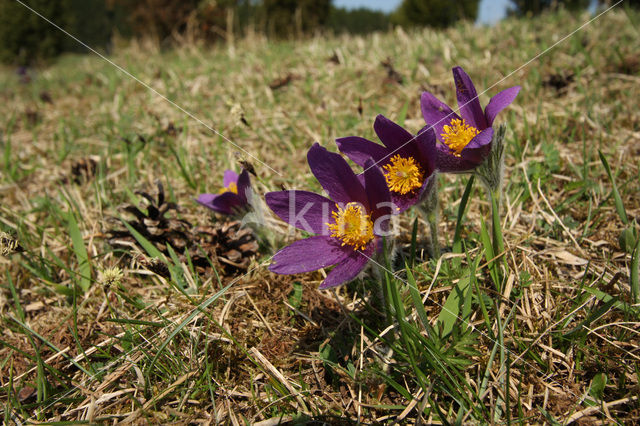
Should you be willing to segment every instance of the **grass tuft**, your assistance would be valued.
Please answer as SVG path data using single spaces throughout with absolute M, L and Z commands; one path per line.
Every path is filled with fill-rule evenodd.
M 0 413 L 5 423 L 49 422 L 233 423 L 325 421 L 331 423 L 632 423 L 640 420 L 640 310 L 638 218 L 640 214 L 640 128 L 637 11 L 613 9 L 525 67 L 518 68 L 588 20 L 590 16 L 561 12 L 524 20 L 506 19 L 491 29 L 464 23 L 442 32 L 429 29 L 272 42 L 257 34 L 215 49 L 189 44 L 166 51 L 145 40 L 117 45 L 110 59 L 225 136 L 214 133 L 97 56 L 66 55 L 48 68 L 32 70 L 32 82 L 23 85 L 11 67 L 0 67 L 0 99 L 7 113 L 0 115 L 0 230 L 21 248 L 3 251 L 0 260 Z M 353 134 L 375 140 L 372 123 L 382 113 L 417 133 L 424 125 L 419 106 L 420 93 L 427 89 L 449 104 L 456 103 L 450 68 L 462 65 L 482 91 L 481 104 L 502 89 L 518 84 L 523 87 L 514 104 L 497 118 L 505 126 L 505 183 L 499 203 L 476 190 L 474 178 L 440 175 L 437 234 L 443 247 L 439 259 L 429 258 L 429 224 L 412 213 L 399 218 L 398 255 L 333 293 L 316 290 L 324 272 L 279 277 L 267 271 L 272 252 L 267 249 L 230 265 L 230 248 L 217 252 L 204 237 L 198 247 L 170 241 L 160 249 L 152 239 L 165 232 L 149 209 L 158 208 L 144 190 L 164 181 L 172 210 L 171 221 L 183 236 L 200 226 L 215 229 L 225 223 L 194 202 L 200 192 L 218 192 L 224 170 L 251 162 L 257 176 L 251 177 L 259 192 L 288 188 L 321 190 L 306 166 L 305 153 L 314 140 L 335 151 L 333 139 Z M 112 246 L 109 235 L 128 206 L 140 206 L 140 195 L 150 202 L 135 217 L 151 231 L 144 236 L 128 222 L 123 225 L 132 237 Z M 294 239 L 281 222 L 266 217 L 278 248 Z M 113 286 L 97 285 L 108 268 L 121 270 Z

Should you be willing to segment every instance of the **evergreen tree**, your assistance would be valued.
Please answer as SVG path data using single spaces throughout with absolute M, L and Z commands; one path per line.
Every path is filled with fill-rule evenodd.
M 59 54 L 69 46 L 68 36 L 15 0 L 0 0 L 0 61 L 20 65 L 29 65 L 39 60 L 53 57 Z M 27 5 L 62 28 L 70 30 L 75 21 L 73 14 L 70 0 L 23 0 Z
M 444 28 L 452 25 L 460 19 L 476 20 L 478 10 L 479 0 L 403 0 L 398 10 L 394 13 L 393 18 L 394 23 L 402 25 L 412 25 L 427 26 L 439 28 Z
M 389 29 L 390 23 L 390 16 L 380 11 L 376 11 L 364 8 L 350 9 L 331 7 L 331 11 L 326 24 L 326 28 L 331 30 L 336 33 L 347 32 L 353 34 L 364 34 L 376 31 L 385 31 Z
M 180 33 L 186 28 L 188 17 L 197 10 L 199 4 L 199 0 L 114 0 L 115 5 L 122 8 L 128 12 L 128 23 L 135 35 L 152 36 L 156 38 L 160 41 L 164 41 L 170 37 L 174 32 Z
M 108 9 L 105 0 L 69 0 L 73 17 L 73 22 L 68 31 L 80 40 L 94 48 L 98 48 L 106 47 L 111 40 L 113 28 L 116 24 L 113 10 Z M 69 45 L 69 50 L 84 52 L 87 50 L 74 40 L 68 39 Z
M 624 0 L 622 4 L 619 6 L 624 6 L 631 7 L 640 8 L 640 0 Z M 604 2 L 606 6 L 610 6 L 616 3 L 617 3 L 617 1 L 609 0 L 605 0 Z
M 309 33 L 318 28 L 324 26 L 327 21 L 330 12 L 331 0 L 263 0 L 262 9 L 262 18 L 264 28 L 268 35 L 280 37 L 290 37 L 297 36 L 301 33 Z
M 530 15 L 537 15 L 541 13 L 546 9 L 562 7 L 572 10 L 578 10 L 587 8 L 590 4 L 590 0 L 511 0 L 511 4 L 508 11 L 509 15 L 523 16 Z

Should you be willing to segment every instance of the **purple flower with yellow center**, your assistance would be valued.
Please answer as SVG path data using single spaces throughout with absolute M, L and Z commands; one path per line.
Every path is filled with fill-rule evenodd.
M 242 211 L 248 206 L 251 189 L 251 184 L 249 174 L 246 170 L 243 170 L 240 175 L 231 170 L 225 170 L 223 178 L 223 187 L 216 193 L 208 193 L 200 194 L 196 201 L 200 204 L 219 213 L 227 215 L 232 215 Z
M 491 99 L 483 111 L 473 82 L 461 67 L 454 67 L 453 72 L 460 115 L 456 114 L 452 109 L 429 92 L 424 92 L 421 97 L 421 108 L 426 124 L 433 128 L 441 144 L 437 145 L 436 163 L 438 170 L 445 172 L 462 172 L 472 170 L 484 161 L 491 150 L 491 144 L 494 133 L 492 126 L 497 115 L 513 101 L 520 90 L 520 86 L 515 86 L 500 92 Z
M 395 204 L 397 213 L 401 212 L 421 201 L 433 185 L 433 173 L 435 169 L 435 148 L 436 140 L 433 130 L 428 129 L 415 136 L 400 126 L 382 115 L 378 115 L 374 123 L 374 129 L 383 146 L 361 137 L 352 136 L 337 139 L 336 142 L 341 152 L 357 164 L 364 167 L 368 159 L 372 159 L 377 166 L 381 168 L 391 194 L 391 200 Z
M 346 161 L 338 154 L 330 152 L 316 143 L 308 151 L 307 159 L 312 172 L 329 197 L 306 191 L 296 190 L 271 192 L 266 194 L 266 202 L 276 215 L 294 227 L 316 235 L 295 242 L 276 253 L 269 268 L 273 272 L 286 275 L 308 272 L 335 265 L 321 285 L 320 289 L 335 287 L 353 279 L 363 270 L 371 257 L 381 246 L 381 237 L 387 233 L 392 212 L 390 196 L 383 174 L 370 158 L 365 164 L 366 169 L 361 178 L 357 177 Z

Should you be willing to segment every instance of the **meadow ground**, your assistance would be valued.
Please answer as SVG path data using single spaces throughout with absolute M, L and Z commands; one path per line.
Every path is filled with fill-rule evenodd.
M 633 230 L 639 215 L 640 95 L 639 14 L 619 9 L 609 12 L 525 66 L 521 67 L 591 17 L 564 13 L 527 20 L 507 20 L 490 29 L 465 24 L 442 32 L 427 30 L 273 43 L 257 35 L 212 49 L 190 44 L 163 52 L 150 42 L 117 46 L 110 59 L 220 133 L 222 137 L 97 56 L 66 56 L 24 78 L 8 67 L 0 70 L 0 226 L 24 251 L 0 256 L 0 395 L 4 423 L 32 421 L 84 422 L 277 424 L 281 422 L 378 423 L 571 423 L 628 423 L 640 421 L 640 324 L 637 294 L 639 246 Z M 371 124 L 382 113 L 416 133 L 424 124 L 418 104 L 425 89 L 453 105 L 455 98 L 450 68 L 461 64 L 478 86 L 482 105 L 501 89 L 520 84 L 522 92 L 498 120 L 507 124 L 505 185 L 501 205 L 505 253 L 492 253 L 490 208 L 477 181 L 464 198 L 469 175 L 440 175 L 439 241 L 445 255 L 439 260 L 427 256 L 428 226 L 412 211 L 400 218 L 399 257 L 381 273 L 371 272 L 334 292 L 316 290 L 324 272 L 279 277 L 266 270 L 273 248 L 255 245 L 237 226 L 195 204 L 195 196 L 220 189 L 223 170 L 247 159 L 255 168 L 254 187 L 261 193 L 282 187 L 321 190 L 306 166 L 306 151 L 315 140 L 335 152 L 334 138 L 354 134 L 376 140 Z M 296 239 L 281 221 L 268 218 L 277 248 Z M 107 282 L 104 271 L 117 265 L 124 274 Z M 136 224 L 133 233 L 120 219 Z M 165 200 L 157 200 L 160 181 Z

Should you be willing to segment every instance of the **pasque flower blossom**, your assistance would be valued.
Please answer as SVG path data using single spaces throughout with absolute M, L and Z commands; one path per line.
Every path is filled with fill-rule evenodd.
M 490 152 L 494 131 L 492 127 L 496 116 L 514 100 L 520 90 L 520 86 L 515 86 L 502 91 L 492 98 L 483 111 L 473 82 L 461 67 L 454 67 L 453 72 L 460 115 L 456 114 L 452 109 L 429 92 L 424 92 L 421 97 L 421 107 L 424 118 L 428 126 L 433 128 L 441 144 L 437 145 L 436 165 L 439 170 L 445 172 L 459 172 L 470 171 L 483 162 Z
M 227 215 L 232 215 L 242 211 L 248 207 L 251 190 L 251 184 L 249 174 L 245 169 L 239 175 L 231 170 L 225 170 L 223 178 L 223 187 L 216 193 L 208 193 L 200 194 L 196 201 L 200 204 L 219 213 Z
M 370 158 L 364 162 L 365 171 L 360 179 L 339 154 L 330 152 L 316 143 L 310 149 L 307 156 L 310 169 L 330 198 L 308 191 L 295 190 L 271 192 L 266 194 L 266 202 L 276 215 L 294 227 L 316 235 L 297 241 L 277 252 L 269 269 L 278 274 L 294 274 L 308 272 L 335 265 L 321 285 L 321 289 L 335 287 L 355 278 L 381 246 L 381 236 L 387 233 L 392 210 L 389 191 L 383 174 Z
M 381 168 L 390 191 L 392 201 L 397 208 L 396 213 L 400 213 L 422 200 L 433 186 L 435 165 L 435 152 L 436 138 L 432 129 L 427 129 L 415 136 L 397 124 L 382 115 L 378 115 L 374 123 L 374 129 L 383 146 L 361 137 L 354 136 L 340 138 L 335 141 L 342 152 L 357 164 L 366 168 L 365 163 L 371 158 L 377 166 Z

